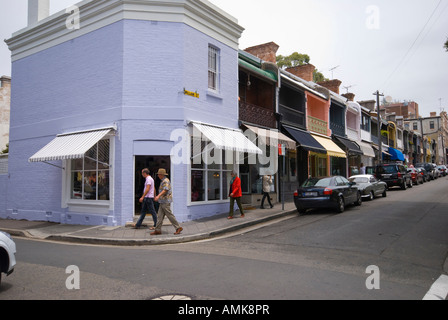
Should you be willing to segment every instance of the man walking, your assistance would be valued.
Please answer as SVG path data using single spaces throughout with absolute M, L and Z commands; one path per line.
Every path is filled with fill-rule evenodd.
M 267 199 L 269 204 L 272 209 L 273 207 L 273 206 L 271 202 L 269 193 L 271 189 L 272 181 L 272 177 L 269 175 L 264 175 L 262 178 L 262 189 L 263 195 L 260 208 L 263 209 L 264 209 L 264 202 L 267 197 Z
M 149 229 L 154 229 L 157 223 L 157 215 L 154 206 L 154 182 L 153 178 L 149 174 L 149 170 L 146 168 L 142 170 L 142 175 L 145 180 L 143 194 L 139 201 L 142 205 L 141 214 L 137 222 L 133 227 L 135 229 L 139 229 L 141 226 L 146 215 L 149 210 L 153 218 L 154 222 L 154 227 Z
M 176 230 L 174 234 L 177 235 L 181 233 L 183 229 L 178 222 L 173 214 L 171 210 L 172 196 L 172 192 L 170 180 L 167 178 L 167 174 L 165 169 L 159 169 L 157 174 L 161 181 L 158 194 L 154 200 L 160 204 L 157 219 L 157 224 L 155 228 L 155 231 L 150 234 L 153 235 L 158 235 L 162 234 L 161 230 L 163 222 L 165 216 L 167 216 L 169 220 Z

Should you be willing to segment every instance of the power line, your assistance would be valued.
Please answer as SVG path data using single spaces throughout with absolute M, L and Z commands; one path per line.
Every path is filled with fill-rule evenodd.
M 442 0 L 439 0 L 439 2 L 428 19 L 423 27 L 412 44 L 403 57 L 401 61 L 397 66 L 392 72 L 384 83 L 384 87 L 389 82 L 392 77 L 398 70 L 404 62 L 406 58 L 409 54 L 417 42 L 417 41 L 420 37 L 439 7 L 442 2 Z

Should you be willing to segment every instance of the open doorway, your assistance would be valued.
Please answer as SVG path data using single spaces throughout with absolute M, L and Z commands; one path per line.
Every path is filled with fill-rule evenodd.
M 135 170 L 134 203 L 134 215 L 140 215 L 141 211 L 141 204 L 139 200 L 143 193 L 145 181 L 141 173 L 142 169 L 148 168 L 150 172 L 150 176 L 154 179 L 155 183 L 155 195 L 157 195 L 157 191 L 160 184 L 160 180 L 156 173 L 161 168 L 165 168 L 170 175 L 170 168 L 171 170 L 170 156 L 135 156 Z

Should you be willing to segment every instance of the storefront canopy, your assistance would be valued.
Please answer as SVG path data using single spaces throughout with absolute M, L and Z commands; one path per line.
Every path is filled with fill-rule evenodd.
M 324 146 L 323 146 L 315 139 L 313 137 L 309 132 L 303 131 L 298 129 L 294 129 L 289 127 L 283 126 L 283 127 L 294 139 L 300 146 L 309 151 L 311 151 L 321 153 L 327 153 L 327 151 Z
M 259 139 L 262 139 L 265 144 L 275 147 L 278 147 L 278 144 L 285 144 L 287 149 L 296 149 L 296 142 L 285 135 L 281 133 L 274 129 L 265 129 L 245 124 L 244 125 L 245 127 L 253 132 L 257 135 Z
M 43 162 L 59 160 L 79 159 L 84 157 L 85 153 L 108 134 L 115 130 L 114 128 L 104 128 L 106 129 L 101 129 L 58 135 L 49 143 L 30 158 L 29 157 L 29 162 Z
M 370 144 L 366 142 L 358 141 L 357 143 L 360 147 L 362 151 L 365 156 L 374 158 L 376 157 L 375 152 L 371 144 Z
M 400 161 L 405 161 L 405 158 L 402 152 L 396 149 L 389 147 L 389 153 L 391 156 L 391 160 Z
M 198 130 L 209 140 L 214 144 L 217 149 L 229 150 L 233 151 L 260 154 L 262 154 L 262 150 L 258 147 L 246 137 L 244 135 L 241 130 L 221 127 L 216 126 L 197 122 L 192 122 L 193 126 Z
M 312 135 L 319 143 L 320 144 L 326 148 L 328 156 L 343 158 L 347 158 L 347 156 L 345 152 L 330 139 L 332 138 L 321 136 L 317 136 L 319 135 L 312 134 Z
M 362 155 L 364 154 L 360 147 L 353 141 L 346 138 L 341 137 L 337 136 L 335 136 L 332 138 L 336 141 L 335 142 L 339 143 L 339 146 L 342 146 L 346 148 L 349 154 L 354 155 Z

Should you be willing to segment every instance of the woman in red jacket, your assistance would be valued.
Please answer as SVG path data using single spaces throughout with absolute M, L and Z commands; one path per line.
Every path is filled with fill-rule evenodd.
M 230 201 L 230 212 L 228 218 L 229 219 L 233 219 L 234 204 L 235 200 L 236 200 L 238 207 L 241 213 L 241 218 L 244 218 L 244 212 L 241 203 L 242 192 L 241 185 L 241 181 L 240 179 L 234 171 L 232 171 L 231 174 L 232 178 L 230 184 L 230 195 L 229 193 Z

